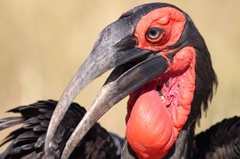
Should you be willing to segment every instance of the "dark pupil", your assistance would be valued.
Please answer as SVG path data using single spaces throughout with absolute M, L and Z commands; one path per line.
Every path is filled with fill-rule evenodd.
M 152 39 L 158 38 L 160 34 L 160 30 L 161 29 L 157 28 L 153 27 L 155 28 L 150 28 L 148 31 L 148 37 Z
M 150 30 L 150 34 L 151 36 L 155 36 L 157 33 L 157 31 L 153 29 L 154 30 Z

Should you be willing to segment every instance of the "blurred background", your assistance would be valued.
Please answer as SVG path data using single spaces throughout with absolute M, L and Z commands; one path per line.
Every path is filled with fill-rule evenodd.
M 60 0 L 56 1 L 40 0 L 20 0 L 16 1 L 12 0 L 1 0 L 0 3 L 0 108 L 0 118 L 13 115 L 5 112 L 10 109 L 17 106 L 29 104 L 41 100 L 54 99 L 58 100 L 61 94 L 71 78 L 90 52 L 97 36 L 104 27 L 119 18 L 122 13 L 140 4 L 154 2 L 149 0 L 100 0 L 96 1 L 82 0 Z M 223 0 L 201 1 L 194 0 L 188 1 L 170 0 L 168 1 L 161 1 L 176 5 L 190 15 L 199 30 L 205 39 L 212 57 L 213 66 L 218 76 L 219 84 L 217 91 L 214 96 L 207 113 L 203 114 L 200 127 L 197 127 L 197 132 L 204 130 L 224 118 L 236 115 L 240 115 L 240 68 L 239 64 L 240 56 L 240 0 Z M 128 99 L 125 99 L 107 113 L 100 121 L 102 126 L 124 137 L 125 127 L 126 103 Z M 93 82 L 83 90 L 75 100 L 88 109 L 107 76 L 108 73 Z M 0 141 L 8 134 L 9 130 L 0 132 Z

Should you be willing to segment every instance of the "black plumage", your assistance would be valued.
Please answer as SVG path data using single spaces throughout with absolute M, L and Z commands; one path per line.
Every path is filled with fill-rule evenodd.
M 233 117 L 228 119 L 224 119 L 224 120 L 216 124 L 204 132 L 202 132 L 196 136 L 195 135 L 195 139 L 192 152 L 193 153 L 192 158 L 197 159 L 239 159 L 240 157 L 240 117 L 236 116 Z
M 10 145 L 0 156 L 1 159 L 16 159 L 23 158 L 21 159 L 30 158 L 42 158 L 43 154 L 43 149 L 45 141 L 46 132 L 53 112 L 56 106 L 57 101 L 49 100 L 47 101 L 40 101 L 26 106 L 22 106 L 9 110 L 9 112 L 18 113 L 22 116 L 15 117 L 11 117 L 0 119 L 0 130 L 2 130 L 16 125 L 23 124 L 22 127 L 17 129 L 9 134 L 1 144 L 1 146 L 8 142 L 13 141 Z M 117 147 L 113 139 L 109 133 L 97 123 L 96 123 L 90 131 L 86 135 L 82 141 L 78 145 L 75 150 L 72 154 L 70 158 L 75 159 L 97 159 L 95 158 L 103 159 L 108 158 L 114 159 L 119 157 L 119 151 L 117 155 Z M 52 151 L 48 151 L 47 158 L 59 158 L 66 143 L 66 142 L 75 128 L 86 112 L 84 108 L 75 103 L 72 103 L 69 109 L 59 127 L 52 143 L 53 147 Z M 118 137 L 115 135 L 114 139 Z M 118 142 L 119 140 L 115 141 Z

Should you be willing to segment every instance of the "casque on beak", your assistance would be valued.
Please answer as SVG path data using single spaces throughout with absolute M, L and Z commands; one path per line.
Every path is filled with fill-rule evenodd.
M 115 68 L 98 94 L 89 110 L 79 124 L 68 141 L 61 158 L 68 158 L 81 139 L 88 131 L 98 119 L 114 105 L 135 90 L 155 77 L 165 72 L 168 67 L 168 62 L 159 53 L 148 50 L 143 50 L 135 47 L 138 43 L 137 39 L 134 35 L 134 23 L 130 17 L 125 17 L 118 20 L 108 26 L 100 33 L 92 50 L 88 57 L 76 73 L 66 88 L 61 97 L 55 110 L 50 123 L 47 134 L 44 150 L 46 154 L 51 145 L 51 141 L 59 124 L 69 107 L 69 106 L 79 92 L 92 81 L 110 69 Z

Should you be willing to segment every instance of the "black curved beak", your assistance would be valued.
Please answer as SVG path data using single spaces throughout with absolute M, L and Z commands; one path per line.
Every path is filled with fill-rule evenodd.
M 166 71 L 168 67 L 168 63 L 159 53 L 155 53 L 151 51 L 139 49 L 135 47 L 137 45 L 137 41 L 133 34 L 134 28 L 130 18 L 124 18 L 116 21 L 105 28 L 99 35 L 91 53 L 76 73 L 66 88 L 62 95 L 54 112 L 49 126 L 45 143 L 45 154 L 51 147 L 51 141 L 53 136 L 69 106 L 79 92 L 87 85 L 96 78 L 100 76 L 107 71 L 113 68 L 115 68 L 98 94 L 89 110 L 79 124 L 68 141 L 61 157 L 65 159 L 69 157 L 71 153 L 82 138 L 99 118 L 114 105 L 129 94 L 150 80 Z

